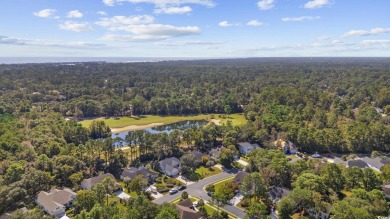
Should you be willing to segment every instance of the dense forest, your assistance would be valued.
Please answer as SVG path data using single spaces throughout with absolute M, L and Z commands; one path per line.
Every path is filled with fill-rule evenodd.
M 0 65 L 1 82 L 0 113 L 7 113 L 16 118 L 23 117 L 26 112 L 57 112 L 64 116 L 73 116 L 77 118 L 152 114 L 161 115 L 177 115 L 225 113 L 244 113 L 248 120 L 248 125 L 242 128 L 247 139 L 263 144 L 282 136 L 297 144 L 301 151 L 316 152 L 350 152 L 390 151 L 390 117 L 384 115 L 390 113 L 390 97 L 389 60 L 384 58 L 271 58 L 264 59 L 211 60 L 203 61 L 176 61 L 148 63 L 115 64 L 103 63 L 47 64 L 15 65 Z
M 367 153 L 375 151 L 390 152 L 390 59 L 382 58 L 267 58 L 254 59 L 187 61 L 176 61 L 149 63 L 85 63 L 0 65 L 0 213 L 12 211 L 25 206 L 32 207 L 37 192 L 54 187 L 70 187 L 77 191 L 82 180 L 102 172 L 109 172 L 118 177 L 122 169 L 130 165 L 137 166 L 142 162 L 150 161 L 149 165 L 155 170 L 156 162 L 168 156 L 181 157 L 184 153 L 182 144 L 192 145 L 201 151 L 207 151 L 220 144 L 228 147 L 219 161 L 228 167 L 238 142 L 249 141 L 271 149 L 276 139 L 287 139 L 295 144 L 302 152 Z M 310 192 L 298 190 L 304 178 L 314 178 L 315 182 L 327 179 L 326 185 L 335 185 L 333 191 L 337 193 L 342 189 L 365 189 L 367 194 L 359 190 L 354 190 L 353 197 L 336 206 L 341 208 L 364 194 L 381 203 L 383 199 L 371 190 L 380 188 L 381 179 L 371 187 L 348 185 L 349 170 L 307 161 L 289 165 L 282 153 L 262 151 L 251 154 L 248 172 L 257 172 L 266 167 L 277 176 L 267 178 L 269 186 L 278 184 L 297 189 L 296 195 Z M 115 149 L 115 144 L 124 139 L 111 139 L 111 129 L 103 122 L 94 122 L 88 127 L 84 127 L 76 121 L 87 118 L 150 115 L 232 114 L 243 113 L 248 122 L 241 126 L 234 126 L 229 122 L 221 126 L 213 125 L 161 134 L 152 134 L 142 131 L 129 132 L 125 140 L 130 143 L 131 154 Z M 120 218 L 127 214 L 140 216 L 131 218 L 139 218 L 149 212 L 148 218 L 161 218 L 174 208 L 169 205 L 161 207 L 153 204 L 143 196 L 122 206 L 128 207 L 126 213 L 113 206 L 98 205 L 102 200 L 95 201 L 87 208 L 76 199 L 75 215 L 81 218 L 88 214 L 115 215 Z M 281 203 L 290 209 L 297 205 L 293 194 Z M 333 194 L 322 187 L 314 195 L 321 194 L 330 202 Z M 370 215 L 385 215 L 384 210 L 378 213 L 369 208 Z M 329 181 L 343 179 L 342 185 Z M 99 193 L 90 193 L 91 200 Z M 64 117 L 73 117 L 74 120 L 66 121 Z M 42 212 L 36 212 L 36 218 L 41 217 Z M 337 171 L 337 176 L 327 177 Z M 370 202 L 367 197 L 363 203 Z

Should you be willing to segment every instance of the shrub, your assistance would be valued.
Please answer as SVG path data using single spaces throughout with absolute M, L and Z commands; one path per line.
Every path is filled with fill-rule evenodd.
M 212 183 L 211 185 L 206 186 L 206 191 L 209 192 L 215 192 L 215 187 Z
M 156 190 L 160 193 L 164 193 L 169 191 L 169 189 L 167 188 L 163 188 L 165 189 Z
M 167 184 L 165 185 L 169 188 L 172 188 L 176 185 L 172 184 Z
M 162 179 L 163 178 L 159 177 L 154 180 L 158 183 L 162 183 Z
M 245 208 L 249 206 L 249 204 L 247 200 L 245 198 L 241 203 L 241 207 L 244 207 Z

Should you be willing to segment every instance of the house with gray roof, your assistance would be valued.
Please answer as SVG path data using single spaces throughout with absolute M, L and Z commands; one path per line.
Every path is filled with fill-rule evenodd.
M 215 159 L 219 159 L 220 155 L 222 151 L 222 150 L 226 149 L 226 148 L 222 146 L 223 147 L 220 147 L 214 148 L 210 150 L 210 156 L 214 158 Z
M 368 164 L 362 160 L 356 159 L 358 160 L 349 160 L 347 163 L 346 167 L 354 167 L 354 166 L 359 168 L 362 169 L 367 168 L 368 166 Z
M 243 142 L 239 143 L 239 149 L 240 153 L 244 154 L 245 155 L 246 155 L 251 151 L 259 147 L 257 144 L 252 144 L 248 142 Z
M 195 150 L 190 153 L 199 161 L 203 160 L 202 159 L 202 157 L 207 157 L 209 156 L 199 151 Z
M 290 192 L 290 190 L 280 187 L 274 186 L 270 188 L 268 192 L 269 195 L 273 204 L 277 203 L 284 197 L 288 196 L 288 195 Z
M 85 189 L 86 190 L 91 190 L 93 186 L 97 184 L 102 182 L 105 178 L 109 177 L 113 179 L 116 183 L 116 180 L 114 176 L 110 173 L 106 173 L 98 176 L 87 179 L 84 179 L 81 183 L 81 188 Z M 117 189 L 121 189 L 121 186 L 119 184 L 115 184 L 117 185 Z
M 41 206 L 46 213 L 53 216 L 58 217 L 65 215 L 65 212 L 66 208 L 71 206 L 76 197 L 76 193 L 72 191 L 72 190 L 68 188 L 65 188 L 60 190 L 58 189 L 51 189 L 49 193 L 42 191 L 39 193 L 35 201 L 39 206 Z
M 242 171 L 240 171 L 234 178 L 232 182 L 239 185 L 241 184 L 246 176 L 250 174 L 249 173 Z
M 141 175 L 150 182 L 154 181 L 158 176 L 158 174 L 150 171 L 150 170 L 144 167 L 138 169 L 131 167 L 133 168 L 126 169 L 123 171 L 120 177 L 122 180 L 127 177 L 131 180 L 135 179 L 137 176 Z
M 384 160 L 379 157 L 374 158 L 368 157 L 367 156 L 360 159 L 367 163 L 368 167 L 370 167 L 370 168 L 375 170 L 379 172 L 381 172 L 380 170 L 382 166 L 384 166 L 386 164 L 387 160 Z
M 160 171 L 166 175 L 169 176 L 175 176 L 179 174 L 180 160 L 174 157 L 170 157 L 160 161 L 159 163 L 160 165 Z

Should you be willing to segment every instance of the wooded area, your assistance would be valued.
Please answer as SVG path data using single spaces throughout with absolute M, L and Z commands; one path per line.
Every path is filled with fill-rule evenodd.
M 276 139 L 287 139 L 297 145 L 300 151 L 310 153 L 318 152 L 349 153 L 380 151 L 390 152 L 390 59 L 382 58 L 276 58 L 268 59 L 257 59 L 217 60 L 114 64 L 104 63 L 47 64 L 0 65 L 0 213 L 26 206 L 31 206 L 38 191 L 49 190 L 52 186 L 78 188 L 82 179 L 96 175 L 100 172 L 109 172 L 118 177 L 121 170 L 130 164 L 137 166 L 142 162 L 149 161 L 153 169 L 157 161 L 170 156 L 180 157 L 184 152 L 181 146 L 190 145 L 201 151 L 208 151 L 217 145 L 236 146 L 238 142 L 249 141 L 271 149 Z M 243 113 L 247 119 L 247 125 L 235 126 L 228 122 L 221 126 L 214 125 L 160 134 L 153 134 L 142 131 L 129 132 L 126 139 L 130 144 L 130 153 L 115 149 L 115 144 L 124 139 L 111 139 L 111 129 L 103 122 L 95 121 L 87 128 L 73 120 L 65 121 L 65 117 L 72 117 L 76 120 L 84 118 L 154 115 L 231 114 Z M 382 202 L 372 190 L 380 187 L 380 182 L 369 188 L 349 184 L 347 170 L 338 170 L 333 166 L 318 167 L 313 163 L 301 163 L 279 167 L 285 160 L 281 158 L 278 164 L 271 165 L 278 175 L 271 179 L 273 184 L 286 183 L 285 187 L 292 187 L 291 180 L 296 179 L 295 188 L 301 187 L 304 178 L 315 178 L 319 174 L 329 180 L 342 177 L 344 182 L 338 187 L 336 182 L 324 182 L 337 193 L 343 188 L 354 189 L 362 188 L 371 193 L 365 195 Z M 157 217 L 161 209 L 151 204 L 145 197 L 140 197 L 127 206 L 147 206 L 152 208 L 150 218 Z M 262 158 L 253 153 L 249 173 L 263 167 Z M 360 196 L 363 191 L 355 190 L 352 198 L 337 204 L 341 208 L 355 197 Z M 332 193 L 316 187 L 316 192 L 325 196 L 330 203 Z M 105 209 L 107 215 L 125 215 L 113 207 Z M 147 210 L 134 207 L 129 214 L 144 215 Z M 385 209 L 379 213 L 369 210 L 370 215 L 384 215 Z M 288 199 L 282 203 L 287 206 L 296 206 Z M 169 211 L 173 206 L 167 206 L 160 212 Z M 339 176 L 326 176 L 337 171 Z M 295 191 L 292 196 L 308 191 Z

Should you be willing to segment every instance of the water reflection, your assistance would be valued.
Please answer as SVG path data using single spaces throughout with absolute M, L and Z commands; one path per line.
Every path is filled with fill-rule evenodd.
M 205 120 L 191 120 L 187 121 L 183 121 L 169 124 L 145 129 L 144 130 L 153 134 L 163 133 L 167 133 L 168 134 L 175 130 L 184 130 L 188 128 L 199 127 L 206 125 L 209 122 Z M 112 135 L 112 139 L 113 138 L 121 137 L 119 138 L 124 139 L 128 133 L 128 131 L 124 132 L 118 133 Z M 126 145 L 126 143 L 122 141 L 122 145 Z M 120 142 L 115 145 L 120 146 Z

